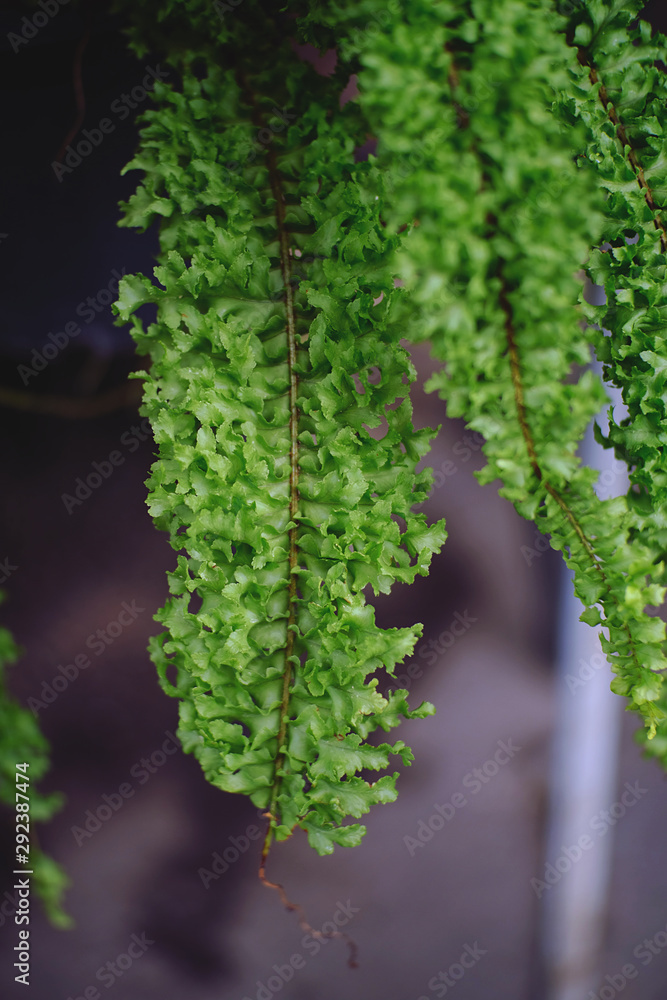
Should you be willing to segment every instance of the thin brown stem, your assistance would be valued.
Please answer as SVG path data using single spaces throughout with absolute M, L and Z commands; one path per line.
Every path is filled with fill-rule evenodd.
M 347 965 L 351 968 L 358 968 L 357 957 L 358 951 L 356 943 L 345 933 L 340 931 L 323 931 L 314 929 L 307 920 L 303 908 L 298 904 L 288 899 L 283 886 L 279 883 L 274 883 L 267 879 L 265 873 L 265 858 L 263 854 L 258 876 L 264 885 L 277 891 L 286 909 L 296 913 L 301 928 L 315 938 L 320 940 L 334 938 L 339 938 L 347 943 L 350 952 Z
M 266 885 L 276 886 L 264 878 L 265 865 L 273 838 L 274 827 L 279 821 L 277 805 L 285 757 L 290 694 L 293 676 L 294 641 L 297 630 L 296 620 L 298 552 L 298 531 L 296 523 L 299 503 L 298 485 L 299 429 L 297 359 L 297 321 L 292 280 L 290 234 L 286 221 L 286 202 L 275 150 L 271 136 L 266 147 L 266 158 L 277 226 L 281 274 L 284 288 L 283 299 L 285 304 L 288 372 L 289 376 L 289 412 L 290 458 L 289 514 L 288 603 L 283 677 L 276 750 L 270 799 L 267 812 L 268 824 L 260 864 L 260 877 Z M 238 77 L 251 109 L 251 115 L 254 126 L 259 128 L 263 126 L 262 114 L 251 85 L 246 75 L 239 71 Z
M 500 262 L 501 289 L 499 295 L 499 300 L 505 316 L 505 329 L 515 401 L 519 423 L 531 466 L 536 477 L 546 491 L 558 505 L 572 527 L 601 581 L 612 598 L 613 594 L 606 575 L 597 557 L 593 546 L 574 513 L 560 493 L 544 477 L 537 456 L 535 445 L 526 410 L 519 355 L 513 321 L 513 313 L 502 274 L 502 260 Z M 637 667 L 640 666 L 628 624 L 624 623 L 623 627 Z
M 519 354 L 513 320 L 513 313 L 502 271 L 504 261 L 499 262 L 501 283 L 499 301 L 505 315 L 505 330 L 515 402 L 519 423 L 533 473 L 544 489 L 558 505 L 569 522 L 607 591 L 613 599 L 613 594 L 607 578 L 591 543 L 574 513 L 560 494 L 544 477 L 539 463 L 526 409 Z M 645 191 L 647 202 L 654 212 L 658 210 L 635 154 L 631 149 L 630 157 L 637 174 L 638 182 Z M 448 82 L 453 92 L 460 86 L 460 76 L 452 58 L 448 75 Z M 611 106 L 610 116 L 617 127 L 617 133 L 625 146 L 629 144 L 626 133 Z M 635 663 L 639 666 L 637 655 L 628 625 L 624 623 L 624 628 Z M 660 229 L 663 251 L 667 248 L 665 241 L 665 229 L 661 220 L 654 218 L 656 228 Z M 454 100 L 461 124 L 467 126 L 470 119 Z M 612 104 L 601 86 L 600 95 L 605 107 Z M 491 212 L 486 221 L 497 229 L 498 221 Z M 591 68 L 592 81 L 597 83 L 597 74 Z M 483 172 L 482 179 L 483 186 L 489 181 Z M 472 148 L 476 151 L 476 145 L 473 141 Z M 461 112 L 466 116 L 462 121 Z M 579 52 L 579 59 L 584 60 Z
M 579 50 L 578 57 L 582 65 L 588 66 L 590 80 L 593 85 L 599 84 L 599 98 L 616 130 L 617 136 L 623 148 L 624 153 L 627 148 L 627 158 L 633 169 L 639 186 L 642 190 L 646 201 L 653 214 L 654 227 L 660 232 L 661 251 L 667 254 L 667 230 L 663 221 L 659 214 L 660 208 L 656 204 L 650 187 L 636 153 L 630 141 L 626 130 L 620 119 L 604 85 L 601 81 L 595 68 L 588 64 L 584 54 Z
M 270 818 L 262 856 L 263 868 L 272 838 L 272 823 L 277 821 L 277 800 L 280 786 L 281 772 L 285 760 L 284 745 L 286 739 L 296 624 L 296 613 L 298 553 L 296 519 L 298 511 L 298 439 L 299 417 L 297 404 L 298 382 L 296 370 L 297 353 L 294 291 L 291 280 L 291 268 L 289 236 L 285 228 L 285 207 L 276 160 L 275 150 L 270 146 L 267 155 L 271 188 L 274 198 L 279 237 L 281 270 L 284 287 L 284 295 L 286 314 L 286 333 L 288 346 L 290 458 L 290 490 L 289 509 L 291 526 L 289 530 L 289 569 L 287 629 L 280 717 L 274 773 L 269 810 Z

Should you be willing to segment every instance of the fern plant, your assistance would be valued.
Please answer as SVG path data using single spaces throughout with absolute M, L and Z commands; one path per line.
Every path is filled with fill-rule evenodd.
M 631 520 L 630 538 L 648 546 L 659 581 L 664 585 L 667 536 L 665 515 L 667 442 L 662 424 L 665 416 L 665 258 L 667 243 L 664 212 L 667 195 L 667 168 L 664 151 L 667 46 L 664 37 L 652 34 L 649 25 L 635 19 L 644 5 L 636 1 L 610 6 L 595 2 L 574 11 L 568 21 L 567 36 L 585 73 L 557 107 L 561 121 L 579 120 L 587 129 L 580 156 L 606 194 L 602 244 L 592 250 L 586 269 L 591 280 L 604 287 L 606 302 L 601 306 L 589 306 L 585 311 L 593 326 L 596 355 L 603 363 L 606 380 L 620 388 L 629 415 L 618 423 L 611 411 L 609 438 L 597 437 L 630 467 L 630 488 L 626 496 Z M 667 762 L 667 727 L 663 721 L 654 742 L 643 741 L 649 753 Z M 664 720 L 667 706 L 663 684 L 656 704 Z M 655 659 L 649 663 L 658 670 L 665 667 Z M 656 619 L 656 636 L 663 637 Z M 651 603 L 661 603 L 658 592 Z
M 661 604 L 667 582 L 665 496 L 665 251 L 665 40 L 638 19 L 640 0 L 591 0 L 565 5 L 539 0 L 287 0 L 226 5 L 202 0 L 168 0 L 158 8 L 130 5 L 130 44 L 139 58 L 156 51 L 172 67 L 174 83 L 154 85 L 155 108 L 144 114 L 139 151 L 126 169 L 141 170 L 140 185 L 123 209 L 122 224 L 143 230 L 159 222 L 161 254 L 153 277 L 124 277 L 115 309 L 153 365 L 144 378 L 143 414 L 150 418 L 159 452 L 148 482 L 150 511 L 178 554 L 151 651 L 164 691 L 179 699 L 179 737 L 217 788 L 248 795 L 269 819 L 260 872 L 271 844 L 302 828 L 319 854 L 359 842 L 365 827 L 355 822 L 374 804 L 395 799 L 396 772 L 372 781 L 360 773 L 387 769 L 391 755 L 411 761 L 406 745 L 367 742 L 373 732 L 434 712 L 428 702 L 410 710 L 406 690 L 380 695 L 375 672 L 394 669 L 411 651 L 422 627 L 378 629 L 368 597 L 425 574 L 446 533 L 413 509 L 427 496 L 432 474 L 416 471 L 433 431 L 413 428 L 409 390 L 415 374 L 402 340 L 428 341 L 442 368 L 430 382 L 454 416 L 485 437 L 482 483 L 499 482 L 499 491 L 563 553 L 589 624 L 603 626 L 602 644 L 616 675 L 612 686 L 644 720 L 644 745 L 667 765 L 665 624 L 649 610 Z M 596 474 L 576 454 L 585 429 L 607 399 L 603 382 L 588 369 L 593 353 L 603 363 L 605 380 L 621 388 L 628 411 L 603 440 L 631 470 L 628 496 L 605 500 L 596 495 Z M 336 50 L 336 69 L 325 78 L 295 56 L 295 41 Z M 605 288 L 606 304 L 594 308 L 584 298 L 584 275 Z M 354 73 L 359 96 L 343 104 L 340 95 Z
M 238 21 L 232 50 L 221 37 L 221 67 L 188 49 L 173 58 L 182 75 L 182 89 L 156 86 L 160 108 L 146 114 L 141 149 L 129 167 L 143 170 L 144 181 L 126 206 L 124 224 L 144 227 L 160 215 L 161 261 L 153 282 L 139 276 L 122 280 L 118 304 L 120 320 L 134 319 L 133 334 L 140 351 L 152 355 L 142 411 L 151 420 L 160 453 L 149 482 L 151 512 L 180 555 L 170 578 L 171 597 L 158 616 L 167 629 L 150 647 L 165 691 L 181 699 L 179 735 L 184 747 L 197 755 L 209 780 L 223 790 L 246 793 L 270 818 L 264 857 L 273 838 L 284 839 L 299 825 L 320 854 L 358 843 L 365 827 L 343 822 L 395 797 L 396 773 L 368 782 L 359 771 L 386 769 L 390 753 L 409 763 L 412 755 L 404 743 L 370 745 L 368 734 L 434 711 L 428 703 L 410 711 L 404 691 L 382 697 L 372 676 L 381 666 L 390 671 L 411 651 L 421 628 L 379 629 L 363 591 L 386 592 L 395 581 L 412 582 L 444 540 L 443 525 L 430 526 L 412 507 L 425 498 L 431 474 L 414 472 L 429 447 L 430 431 L 413 429 L 407 389 L 415 374 L 400 338 L 394 264 L 396 242 L 380 222 L 386 199 L 378 167 L 353 158 L 359 119 L 353 108 L 340 112 L 336 87 L 314 81 L 311 68 L 295 61 L 279 18 L 258 5 L 249 21 Z M 205 34 L 207 7 L 187 3 L 190 25 Z M 157 321 L 146 327 L 134 314 L 146 304 L 157 306 Z
M 398 338 L 427 339 L 444 366 L 431 382 L 455 415 L 485 437 L 483 482 L 491 482 L 565 554 L 588 623 L 604 625 L 602 643 L 617 676 L 612 686 L 644 717 L 648 739 L 663 725 L 664 624 L 646 611 L 664 597 L 659 479 L 641 471 L 624 427 L 612 427 L 611 442 L 634 469 L 643 494 L 601 501 L 595 492 L 596 471 L 582 466 L 576 451 L 586 427 L 608 397 L 588 366 L 592 344 L 609 364 L 609 340 L 583 324 L 581 266 L 598 278 L 604 239 L 616 240 L 616 259 L 628 262 L 635 251 L 618 245 L 619 229 L 633 229 L 632 205 L 642 200 L 644 224 L 660 227 L 634 152 L 623 151 L 627 133 L 598 94 L 605 38 L 613 39 L 617 77 L 629 56 L 638 83 L 629 99 L 639 135 L 659 133 L 663 73 L 652 64 L 662 50 L 645 26 L 631 28 L 638 4 L 585 3 L 566 19 L 544 0 L 422 0 L 253 4 L 219 20 L 208 4 L 187 0 L 162 10 L 181 87 L 156 86 L 159 109 L 146 114 L 141 146 L 130 167 L 144 170 L 144 181 L 125 209 L 124 224 L 144 228 L 159 215 L 162 253 L 156 279 L 125 278 L 117 307 L 122 321 L 133 317 L 136 344 L 154 360 L 143 401 L 161 451 L 149 484 L 151 511 L 181 554 L 161 620 L 168 630 L 151 645 L 164 689 L 181 698 L 181 735 L 214 783 L 265 806 L 271 822 L 265 846 L 301 825 L 318 851 L 358 842 L 363 828 L 340 823 L 395 795 L 392 776 L 369 785 L 356 771 L 386 765 L 391 747 L 369 748 L 361 742 L 378 724 L 387 729 L 409 712 L 403 691 L 384 701 L 365 679 L 382 665 L 391 670 L 411 649 L 417 630 L 377 631 L 362 592 L 369 583 L 376 594 L 425 570 L 445 531 L 410 512 L 428 482 L 414 467 L 427 448 L 427 433 L 413 431 L 404 383 L 413 377 Z M 300 40 L 337 51 L 337 71 L 325 81 L 293 57 L 288 43 L 292 25 Z M 654 237 L 648 260 L 625 267 L 626 286 L 650 280 L 655 303 L 663 283 L 664 246 Z M 636 404 L 663 382 L 654 306 L 651 347 L 642 342 L 646 390 L 628 389 Z M 359 99 L 340 109 L 339 94 L 352 72 L 358 76 Z M 616 380 L 635 386 L 636 374 L 619 347 Z M 134 313 L 145 304 L 157 305 L 157 322 L 145 329 Z M 660 453 L 655 407 L 643 434 Z M 148 36 L 138 17 L 132 43 L 141 55 Z M 353 155 L 371 135 L 377 146 L 367 161 Z M 389 428 L 379 444 L 368 432 L 384 417 Z M 604 321 L 624 323 L 611 299 Z M 619 187 L 635 200 L 620 206 Z M 658 141 L 643 140 L 656 158 Z
M 617 676 L 611 687 L 644 717 L 648 739 L 664 724 L 665 624 L 644 609 L 662 603 L 664 540 L 647 523 L 662 524 L 660 478 L 645 470 L 638 429 L 611 429 L 617 454 L 636 467 L 631 481 L 642 486 L 642 495 L 600 501 L 595 492 L 596 471 L 582 467 L 575 452 L 588 423 L 607 399 L 601 384 L 586 367 L 593 344 L 602 360 L 610 361 L 610 344 L 618 343 L 619 372 L 612 378 L 635 404 L 631 422 L 663 386 L 664 340 L 656 340 L 661 317 L 657 303 L 664 288 L 664 229 L 627 135 L 600 88 L 596 59 L 609 71 L 612 94 L 622 89 L 634 127 L 657 164 L 648 177 L 662 177 L 660 138 L 664 116 L 664 73 L 652 63 L 664 52 L 662 39 L 651 40 L 648 24 L 629 29 L 640 3 L 583 2 L 567 20 L 543 0 L 459 3 L 406 0 L 388 24 L 377 3 L 342 4 L 321 0 L 304 10 L 304 36 L 323 48 L 342 35 L 341 48 L 359 74 L 360 103 L 377 138 L 377 161 L 396 175 L 392 220 L 394 230 L 416 217 L 418 225 L 404 242 L 405 274 L 411 294 L 413 339 L 430 338 L 435 356 L 446 364 L 430 383 L 447 401 L 449 415 L 464 417 L 468 426 L 484 435 L 488 465 L 479 475 L 481 482 L 501 481 L 500 491 L 561 550 L 574 574 L 575 592 L 585 606 L 582 620 L 606 627 L 600 639 Z M 610 340 L 581 325 L 583 283 L 574 276 L 587 259 L 590 278 L 600 277 L 600 244 L 633 228 L 638 213 L 653 230 L 646 257 L 631 264 L 634 246 L 614 251 L 626 264 L 619 302 L 649 287 L 652 310 L 642 309 L 641 377 L 625 343 L 630 320 L 612 304 L 601 319 L 617 328 Z M 403 163 L 413 143 L 421 143 L 432 152 L 410 172 Z M 658 418 L 649 416 L 645 436 L 648 448 L 661 452 Z M 616 274 L 605 282 L 614 302 Z M 360 30 L 371 14 L 375 31 Z M 588 63 L 576 41 L 587 42 Z M 653 752 L 665 754 L 662 736 Z M 605 63 L 602 56 L 610 45 L 614 53 Z M 620 189 L 631 203 L 621 206 Z M 646 512 L 638 523 L 637 504 Z

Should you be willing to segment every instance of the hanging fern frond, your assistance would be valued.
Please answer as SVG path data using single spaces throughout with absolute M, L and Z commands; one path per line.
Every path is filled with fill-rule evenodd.
M 620 388 L 628 415 L 617 423 L 611 410 L 609 437 L 597 437 L 630 467 L 630 487 L 627 498 L 633 516 L 633 536 L 651 548 L 664 585 L 667 548 L 667 446 L 665 392 L 667 376 L 667 255 L 667 159 L 664 152 L 667 127 L 667 77 L 663 69 L 667 58 L 667 40 L 635 17 L 644 5 L 636 0 L 611 5 L 590 0 L 576 9 L 568 21 L 568 36 L 584 74 L 577 73 L 576 83 L 557 105 L 557 113 L 565 125 L 577 120 L 587 128 L 581 156 L 605 194 L 605 217 L 600 244 L 592 252 L 585 271 L 592 281 L 605 288 L 605 304 L 586 306 L 586 316 L 598 326 L 594 344 L 607 380 Z M 667 763 L 667 727 L 663 723 L 649 750 Z M 667 715 L 667 698 L 663 692 L 660 704 Z
M 379 629 L 365 597 L 426 573 L 432 555 L 445 541 L 444 525 L 431 526 L 411 508 L 425 499 L 432 475 L 414 469 L 429 447 L 431 430 L 413 430 L 408 392 L 415 373 L 401 339 L 395 269 L 398 236 L 388 234 L 381 218 L 387 204 L 377 166 L 354 160 L 363 122 L 355 106 L 339 109 L 339 87 L 296 59 L 279 16 L 247 0 L 228 46 L 226 27 L 212 27 L 210 8 L 197 1 L 179 5 L 198 44 L 171 59 L 181 74 L 181 85 L 155 84 L 158 108 L 145 114 L 139 153 L 126 169 L 142 169 L 144 180 L 125 208 L 125 224 L 143 228 L 160 217 L 161 254 L 154 281 L 138 275 L 122 279 L 117 307 L 121 322 L 132 320 L 137 347 L 152 358 L 141 412 L 150 418 L 160 453 L 149 478 L 151 513 L 180 555 L 169 580 L 172 596 L 157 616 L 167 630 L 150 643 L 164 691 L 180 699 L 179 737 L 217 788 L 247 795 L 271 817 L 265 847 L 301 826 L 319 854 L 359 842 L 365 827 L 344 822 L 395 798 L 396 772 L 369 783 L 359 771 L 386 769 L 391 754 L 408 763 L 413 757 L 404 743 L 370 745 L 368 735 L 434 712 L 428 702 L 410 711 L 404 690 L 380 696 L 374 672 L 394 669 L 412 649 L 422 627 Z M 145 305 L 157 307 L 157 320 L 144 328 L 135 311 Z M 205 64 L 196 58 L 216 44 L 216 58 Z
M 410 295 L 412 339 L 431 338 L 434 355 L 446 364 L 430 383 L 447 401 L 447 415 L 464 417 L 469 427 L 484 435 L 487 466 L 477 475 L 481 482 L 501 481 L 500 491 L 561 550 L 574 573 L 575 591 L 586 607 L 581 619 L 605 627 L 602 644 L 617 675 L 611 687 L 644 717 L 649 738 L 666 714 L 662 704 L 665 627 L 644 608 L 661 603 L 664 592 L 652 542 L 633 530 L 634 516 L 625 497 L 601 501 L 593 490 L 597 472 L 581 466 L 576 450 L 586 428 L 607 398 L 601 384 L 588 369 L 591 342 L 581 323 L 582 283 L 576 276 L 592 247 L 599 244 L 604 209 L 602 193 L 590 172 L 574 162 L 586 143 L 586 131 L 573 114 L 566 125 L 551 111 L 555 95 L 584 89 L 587 73 L 565 41 L 566 21 L 541 0 L 472 0 L 464 5 L 443 0 L 404 0 L 387 19 L 381 4 L 369 0 L 347 5 L 319 0 L 303 18 L 304 37 L 323 48 L 336 33 L 351 68 L 359 71 L 360 106 L 377 141 L 377 163 L 390 174 L 395 195 L 389 217 L 394 232 L 415 218 L 416 223 L 403 245 L 403 273 Z M 418 154 L 411 166 L 411 144 Z
M 34 824 L 46 822 L 62 807 L 62 797 L 59 793 L 44 794 L 37 786 L 49 768 L 49 746 L 34 715 L 11 696 L 7 688 L 6 670 L 19 659 L 20 651 L 8 630 L 0 627 L 0 801 L 14 811 L 17 802 L 28 803 L 30 808 L 17 814 L 23 827 L 28 825 L 30 839 L 27 870 L 31 873 L 27 876 L 53 925 L 62 928 L 70 927 L 73 922 L 62 906 L 62 897 L 70 881 L 60 865 L 39 847 Z M 13 868 L 20 868 L 19 858 L 27 856 L 21 851 Z M 0 602 L 5 599 L 5 593 L 0 591 Z M 17 789 L 21 794 L 17 799 Z

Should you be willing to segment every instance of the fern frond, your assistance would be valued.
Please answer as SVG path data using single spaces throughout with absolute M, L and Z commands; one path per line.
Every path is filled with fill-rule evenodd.
M 395 194 L 389 219 L 394 231 L 416 218 L 416 223 L 404 244 L 403 271 L 414 312 L 413 339 L 428 337 L 445 368 L 430 383 L 447 401 L 448 415 L 464 417 L 470 427 L 484 435 L 487 466 L 477 475 L 481 482 L 501 481 L 500 491 L 560 549 L 574 573 L 575 591 L 586 607 L 582 619 L 607 629 L 601 641 L 617 676 L 612 685 L 645 719 L 649 737 L 663 718 L 664 624 L 644 611 L 664 599 L 653 551 L 633 530 L 634 518 L 625 498 L 600 500 L 594 490 L 596 471 L 582 467 L 576 452 L 584 431 L 607 397 L 601 384 L 586 367 L 591 359 L 589 337 L 580 324 L 581 283 L 576 276 L 591 247 L 599 243 L 603 206 L 600 190 L 589 172 L 574 162 L 587 135 L 573 114 L 565 127 L 551 112 L 555 96 L 582 86 L 586 73 L 563 37 L 567 23 L 542 0 L 474 1 L 464 4 L 407 0 L 383 20 L 381 4 L 367 0 L 346 6 L 321 0 L 304 19 L 305 37 L 322 46 L 336 27 L 352 67 L 359 66 L 360 105 L 377 140 L 377 161 L 390 175 Z M 359 30 L 372 11 L 376 12 L 374 30 Z M 417 154 L 411 165 L 410 143 Z
M 605 195 L 605 217 L 600 244 L 593 251 L 585 269 L 591 280 L 604 287 L 606 303 L 585 308 L 589 319 L 599 325 L 594 344 L 607 380 L 620 388 L 629 415 L 617 423 L 611 410 L 609 438 L 598 437 L 630 466 L 630 486 L 627 498 L 632 515 L 632 534 L 652 552 L 662 585 L 667 581 L 664 568 L 667 551 L 667 435 L 664 428 L 667 361 L 666 320 L 667 264 L 667 160 L 665 152 L 667 81 L 663 66 L 667 58 L 667 40 L 635 17 L 645 4 L 635 0 L 611 5 L 589 0 L 575 10 L 568 22 L 568 37 L 585 72 L 560 99 L 556 110 L 562 122 L 579 121 L 587 128 L 581 155 Z M 663 722 L 649 750 L 667 763 L 667 728 Z M 661 707 L 667 715 L 667 696 L 661 694 Z
M 319 854 L 359 842 L 365 827 L 343 822 L 395 797 L 396 772 L 369 783 L 358 771 L 386 769 L 391 754 L 409 763 L 413 756 L 404 743 L 370 745 L 369 734 L 433 712 L 428 702 L 410 711 L 404 690 L 383 698 L 372 675 L 381 668 L 391 671 L 412 649 L 422 627 L 379 629 L 364 594 L 369 585 L 376 595 L 423 573 L 446 537 L 443 524 L 431 526 L 411 508 L 426 498 L 431 472 L 415 473 L 416 463 L 428 451 L 431 430 L 413 430 L 408 392 L 415 373 L 401 339 L 394 261 L 398 239 L 383 226 L 383 179 L 375 165 L 354 162 L 360 119 L 355 107 L 340 112 L 337 88 L 297 61 L 276 19 L 262 6 L 246 1 L 230 50 L 222 42 L 218 60 L 195 73 L 195 55 L 182 56 L 182 86 L 155 85 L 159 108 L 144 115 L 141 149 L 130 166 L 144 171 L 144 180 L 125 208 L 125 224 L 143 228 L 160 217 L 161 254 L 154 281 L 138 276 L 122 279 L 117 309 L 122 322 L 132 318 L 136 346 L 153 358 L 142 411 L 151 421 L 160 453 L 149 479 L 151 513 L 180 555 L 169 580 L 172 595 L 157 617 L 168 629 L 150 643 L 163 688 L 180 699 L 179 737 L 218 788 L 247 795 L 271 817 L 267 842 L 285 839 L 299 825 Z M 135 311 L 148 304 L 157 308 L 157 321 L 144 328 Z M 197 28 L 200 4 L 190 3 L 191 29 Z
M 21 652 L 8 630 L 0 627 L 0 801 L 13 810 L 17 801 L 26 802 L 23 797 L 17 800 L 17 782 L 21 787 L 21 795 L 29 796 L 29 811 L 16 814 L 27 818 L 30 831 L 29 862 L 30 879 L 49 919 L 54 926 L 65 928 L 72 926 L 73 920 L 63 909 L 62 896 L 70 881 L 59 864 L 39 847 L 34 827 L 38 823 L 46 822 L 62 807 L 63 799 L 59 793 L 44 794 L 37 786 L 49 768 L 49 746 L 34 715 L 11 696 L 7 688 L 6 669 L 18 660 Z M 17 764 L 29 765 L 18 773 Z M 0 592 L 0 601 L 5 600 L 4 592 Z M 24 781 L 18 781 L 17 774 L 24 777 Z

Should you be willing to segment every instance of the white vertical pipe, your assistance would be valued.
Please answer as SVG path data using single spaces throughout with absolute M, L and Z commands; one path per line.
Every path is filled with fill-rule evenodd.
M 557 714 L 553 748 L 550 814 L 545 863 L 567 870 L 551 876 L 554 884 L 543 892 L 542 944 L 546 968 L 549 1000 L 593 1000 L 601 974 L 599 963 L 607 908 L 613 828 L 604 836 L 590 823 L 601 810 L 608 809 L 617 797 L 617 773 L 623 701 L 609 690 L 613 674 L 599 643 L 599 630 L 577 620 L 584 607 L 573 594 L 572 574 L 563 566 L 559 607 L 559 635 L 556 686 Z M 620 470 L 613 452 L 597 445 L 590 427 L 580 451 L 583 462 L 603 472 L 601 497 L 619 496 L 628 490 L 627 474 Z M 608 386 L 618 422 L 625 414 L 619 392 Z M 577 851 L 582 835 L 588 835 L 593 845 Z M 599 416 L 598 423 L 606 430 L 606 413 Z M 544 866 L 539 877 L 545 879 Z

